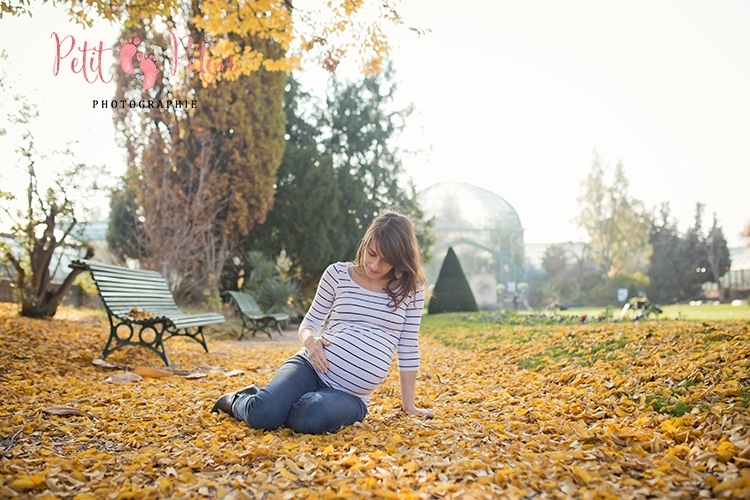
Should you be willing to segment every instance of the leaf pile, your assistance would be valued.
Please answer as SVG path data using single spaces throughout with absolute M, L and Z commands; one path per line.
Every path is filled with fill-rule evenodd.
M 256 431 L 229 417 L 208 412 L 218 396 L 252 382 L 265 384 L 284 360 L 298 350 L 297 342 L 256 339 L 239 343 L 209 335 L 207 355 L 195 342 L 174 337 L 167 344 L 175 369 L 169 374 L 154 354 L 134 347 L 113 353 L 105 363 L 96 363 L 109 330 L 105 320 L 69 314 L 67 319 L 44 321 L 16 317 L 15 308 L 0 304 L 0 343 L 3 347 L 0 382 L 0 498 L 281 498 L 678 498 L 748 498 L 750 494 L 750 330 L 746 322 L 722 323 L 653 322 L 625 324 L 517 325 L 471 321 L 449 315 L 425 318 L 422 330 L 422 365 L 417 390 L 418 405 L 432 408 L 437 415 L 431 421 L 401 413 L 397 375 L 393 373 L 372 398 L 368 418 L 331 436 L 297 435 L 285 429 L 269 432 Z M 140 381 L 107 383 L 110 376 L 139 372 Z
M 150 311 L 140 308 L 137 306 L 133 306 L 130 311 L 126 314 L 126 318 L 134 320 L 145 319 L 150 319 L 155 317 Z

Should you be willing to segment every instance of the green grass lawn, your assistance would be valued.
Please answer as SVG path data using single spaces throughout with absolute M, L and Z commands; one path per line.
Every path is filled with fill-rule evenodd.
M 437 324 L 449 328 L 465 325 L 467 319 L 473 324 L 472 328 L 482 331 L 486 329 L 493 330 L 493 324 L 537 325 L 537 327 L 556 324 L 581 324 L 580 318 L 586 317 L 585 323 L 607 322 L 607 314 L 610 314 L 609 321 L 620 322 L 620 308 L 587 307 L 578 307 L 559 311 L 536 310 L 532 311 L 481 311 L 473 313 L 447 313 L 436 315 L 426 315 L 425 320 L 430 324 Z M 750 305 L 734 306 L 728 304 L 691 306 L 687 304 L 662 306 L 663 313 L 658 315 L 652 314 L 644 321 L 723 321 L 750 320 Z M 623 321 L 632 322 L 636 316 L 635 311 L 630 311 L 624 316 Z
M 714 321 L 737 320 L 750 320 L 750 306 L 746 304 L 739 306 L 733 306 L 729 304 L 712 305 L 710 304 L 703 304 L 699 306 L 691 306 L 687 304 L 674 304 L 676 305 L 660 306 L 664 313 L 653 317 L 662 320 Z M 571 315 L 575 315 L 580 316 L 584 314 L 595 317 L 603 314 L 604 308 L 582 307 L 584 308 L 572 308 L 559 312 L 560 316 Z M 615 319 L 619 318 L 621 308 L 613 308 L 612 310 Z M 634 317 L 631 310 L 630 318 Z

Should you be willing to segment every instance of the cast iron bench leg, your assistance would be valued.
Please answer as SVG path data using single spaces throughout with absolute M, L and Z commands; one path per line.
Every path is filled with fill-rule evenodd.
M 123 347 L 130 346 L 140 346 L 148 348 L 159 356 L 167 366 L 171 365 L 165 348 L 163 342 L 166 325 L 162 323 L 140 325 L 137 335 L 137 339 L 134 339 L 136 332 L 133 323 L 125 322 L 121 322 L 116 325 L 110 315 L 110 334 L 102 355 L 104 360 L 113 352 Z M 128 336 L 121 336 L 116 332 L 123 327 L 128 328 Z M 148 340 L 144 338 L 144 333 L 151 333 L 154 339 Z M 206 350 L 205 339 L 202 341 L 195 339 L 203 345 Z
M 188 337 L 194 340 L 204 347 L 205 352 L 209 353 L 203 332 L 203 326 L 199 326 L 197 327 L 186 327 L 181 329 L 168 327 L 164 329 L 166 333 L 163 340 L 176 336 L 181 336 Z M 197 328 L 197 330 L 193 333 L 189 330 L 192 328 Z

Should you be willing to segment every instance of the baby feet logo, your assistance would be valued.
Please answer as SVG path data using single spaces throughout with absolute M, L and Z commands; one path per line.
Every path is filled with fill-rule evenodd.
M 137 46 L 140 42 L 139 37 L 126 40 L 122 40 L 119 46 L 120 50 L 119 60 L 121 69 L 127 74 L 134 74 L 134 65 L 133 60 L 135 55 L 139 62 L 139 67 L 144 76 L 143 89 L 147 90 L 152 88 L 156 80 L 158 72 L 155 62 L 157 61 L 154 56 L 150 54 L 146 54 L 139 52 Z

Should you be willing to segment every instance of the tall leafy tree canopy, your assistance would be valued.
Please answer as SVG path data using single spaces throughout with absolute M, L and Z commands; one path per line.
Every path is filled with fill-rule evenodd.
M 273 185 L 283 149 L 283 117 L 281 102 L 286 71 L 298 67 L 302 57 L 310 57 L 332 72 L 347 55 L 352 55 L 366 74 L 377 75 L 390 48 L 384 26 L 404 24 L 396 8 L 398 1 L 332 0 L 301 8 L 290 0 L 258 0 L 251 2 L 211 0 L 137 2 L 130 0 L 52 0 L 67 9 L 71 19 L 90 26 L 95 15 L 123 24 L 121 56 L 126 49 L 138 54 L 143 74 L 126 69 L 122 62 L 117 75 L 116 99 L 135 103 L 145 98 L 160 102 L 177 99 L 199 102 L 198 109 L 116 109 L 115 120 L 122 143 L 128 149 L 129 171 L 124 177 L 123 192 L 113 200 L 113 222 L 117 225 L 109 238 L 124 255 L 136 254 L 169 277 L 175 290 L 208 275 L 195 290 L 184 290 L 187 295 L 207 288 L 215 290 L 222 265 L 252 228 L 264 220 L 272 203 Z M 340 233 L 356 234 L 348 229 L 362 230 L 387 199 L 390 205 L 399 192 L 390 187 L 389 172 L 398 177 L 397 165 L 389 155 L 383 136 L 366 138 L 362 133 L 357 146 L 362 155 L 347 170 L 340 167 L 342 152 L 326 147 L 330 157 L 311 176 L 323 174 L 326 162 L 335 174 L 347 212 Z M 31 14 L 31 3 L 0 0 L 0 16 Z M 366 82 L 374 99 L 390 99 L 389 93 L 381 93 L 376 79 Z M 393 130 L 391 117 L 374 115 L 376 133 L 384 124 Z M 119 237 L 118 228 L 130 229 L 134 238 Z M 334 137 L 338 122 L 331 118 L 328 137 Z M 204 62 L 204 58 L 220 65 L 214 74 Z M 409 212 L 409 198 L 397 204 Z M 359 103 L 346 102 L 343 109 Z M 364 175 L 367 165 L 374 169 Z
M 345 199 L 353 217 L 349 219 L 352 231 L 365 228 L 384 207 L 395 205 L 409 215 L 417 210 L 413 186 L 406 190 L 401 186 L 405 180 L 401 157 L 402 152 L 393 144 L 393 140 L 403 129 L 406 117 L 411 113 L 411 108 L 400 110 L 391 110 L 397 87 L 394 82 L 391 70 L 379 75 L 366 77 L 360 82 L 346 84 L 333 80 L 323 121 L 328 133 L 324 142 L 337 170 L 344 176 L 343 185 Z
M 680 263 L 675 254 L 681 246 L 682 239 L 677 230 L 676 222 L 672 217 L 668 202 L 661 206 L 659 217 L 653 222 L 649 241 L 652 246 L 648 276 L 650 281 L 647 294 L 650 299 L 660 303 L 670 303 L 675 302 L 685 294 L 681 284 L 683 274 L 680 270 Z
M 374 216 L 388 208 L 394 208 L 411 217 L 415 223 L 422 248 L 429 246 L 430 236 L 416 201 L 414 186 L 405 180 L 401 160 L 401 153 L 394 142 L 410 109 L 391 110 L 394 88 L 391 82 L 391 74 L 387 72 L 355 83 L 332 82 L 326 105 L 322 106 L 293 79 L 289 80 L 285 100 L 286 122 L 286 150 L 279 170 L 273 209 L 269 212 L 266 222 L 252 232 L 245 245 L 246 251 L 260 249 L 270 255 L 277 255 L 283 250 L 291 261 L 296 276 L 308 289 L 314 285 L 327 265 L 334 261 L 354 258 L 359 241 Z
M 300 85 L 295 79 L 290 78 L 285 96 L 286 128 L 286 149 L 279 169 L 273 209 L 269 212 L 266 222 L 254 230 L 244 244 L 245 254 L 251 250 L 260 250 L 269 255 L 277 255 L 285 251 L 303 283 L 313 282 L 328 264 L 343 254 L 349 254 L 356 243 L 352 242 L 352 235 L 340 229 L 347 214 L 342 209 L 342 196 L 341 187 L 330 156 L 320 144 L 322 131 L 319 125 L 320 109 L 314 108 L 313 116 L 305 116 L 313 97 L 300 90 Z
M 728 272 L 731 266 L 731 261 L 726 239 L 724 238 L 723 230 L 719 225 L 716 214 L 714 212 L 712 226 L 705 240 L 705 248 L 711 276 L 711 281 L 717 284 L 719 297 L 720 299 L 724 299 L 723 286 L 721 282 L 721 277 Z
M 728 248 L 721 229 L 715 216 L 711 228 L 705 236 L 703 232 L 703 215 L 704 205 L 697 203 L 694 222 L 683 235 L 678 232 L 669 207 L 665 202 L 662 206 L 660 217 L 652 226 L 650 240 L 653 247 L 648 275 L 650 282 L 647 292 L 650 299 L 662 303 L 671 303 L 683 300 L 699 298 L 702 294 L 702 285 L 707 282 L 715 282 L 719 288 L 719 296 L 722 297 L 721 277 L 728 271 L 731 263 Z

